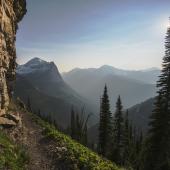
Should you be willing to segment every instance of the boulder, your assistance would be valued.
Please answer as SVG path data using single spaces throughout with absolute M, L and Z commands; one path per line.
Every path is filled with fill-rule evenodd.
M 10 120 L 6 118 L 2 117 L 0 117 L 0 126 L 4 128 L 9 128 L 13 127 L 17 125 L 13 120 Z
M 19 123 L 21 121 L 21 117 L 20 117 L 19 113 L 8 113 L 3 116 L 2 117 L 6 118 L 15 122 L 15 123 Z
M 2 116 L 6 114 L 5 110 L 3 109 L 1 110 L 0 111 L 0 116 Z

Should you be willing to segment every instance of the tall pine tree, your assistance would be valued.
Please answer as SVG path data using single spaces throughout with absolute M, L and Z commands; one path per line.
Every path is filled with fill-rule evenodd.
M 145 170 L 170 170 L 170 26 L 167 31 L 167 34 L 165 40 L 165 55 L 163 59 L 162 72 L 160 76 L 160 78 L 157 84 L 158 88 L 159 88 L 157 100 L 155 104 L 155 108 L 152 114 L 150 122 L 150 128 L 147 141 L 146 142 L 145 150 L 144 155 L 145 155 L 144 160 L 144 165 L 142 169 Z
M 123 156 L 122 160 L 123 158 L 123 163 L 125 167 L 129 167 L 131 166 L 130 161 L 129 157 L 130 158 L 131 145 L 129 144 L 131 144 L 130 131 L 129 118 L 129 114 L 127 109 L 126 114 L 124 120 L 124 128 L 123 143 Z
M 119 95 L 116 105 L 116 111 L 114 117 L 113 138 L 113 147 L 112 160 L 118 164 L 121 165 L 123 164 L 123 148 L 124 132 L 124 125 L 123 112 L 123 108 L 120 96 Z
M 108 156 L 110 153 L 110 147 L 112 128 L 112 115 L 110 109 L 110 105 L 109 98 L 107 90 L 107 86 L 105 85 L 103 96 L 102 95 L 100 106 L 100 114 L 99 131 L 99 137 L 98 152 L 104 156 L 108 157 Z

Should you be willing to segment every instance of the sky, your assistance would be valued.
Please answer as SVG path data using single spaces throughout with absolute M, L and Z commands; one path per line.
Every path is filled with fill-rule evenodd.
M 110 65 L 119 68 L 134 70 L 138 70 L 153 67 L 161 67 L 162 58 L 164 55 L 164 39 L 168 23 L 168 18 L 170 15 L 170 0 L 143 0 L 140 2 L 137 0 L 47 0 L 27 0 L 27 14 L 19 25 L 16 44 L 17 50 L 17 63 L 22 64 L 34 57 L 38 57 L 47 61 L 54 61 L 61 72 L 65 72 L 77 67 L 81 68 L 98 67 L 105 65 Z

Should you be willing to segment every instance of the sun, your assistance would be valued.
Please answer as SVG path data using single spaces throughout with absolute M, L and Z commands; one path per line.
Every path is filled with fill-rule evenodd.
M 168 28 L 170 28 L 170 21 L 169 21 L 166 26 Z
M 164 30 L 165 32 L 165 29 L 170 28 L 170 19 L 163 19 L 162 22 L 161 26 L 162 30 L 161 28 L 162 32 Z
M 168 21 L 167 19 L 166 26 L 168 28 L 170 28 L 170 16 Z
M 155 23 L 155 29 L 154 27 L 155 34 L 156 32 L 159 36 L 163 36 L 161 35 L 163 34 L 168 30 L 166 29 L 170 28 L 170 19 L 168 19 L 167 15 L 165 16 L 163 16 L 158 19 L 157 20 Z

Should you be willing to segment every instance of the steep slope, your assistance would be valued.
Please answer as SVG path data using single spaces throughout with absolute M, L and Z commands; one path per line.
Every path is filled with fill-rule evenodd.
M 29 162 L 28 160 L 24 161 L 24 157 L 21 157 L 20 162 L 23 162 L 22 166 L 26 169 L 33 170 L 37 169 L 46 170 L 81 170 L 85 169 L 92 170 L 98 169 L 99 170 L 122 170 L 114 164 L 107 160 L 99 156 L 95 153 L 73 140 L 69 137 L 61 133 L 57 130 L 51 125 L 45 122 L 35 115 L 30 113 L 23 109 L 19 109 L 13 104 L 10 110 L 19 112 L 22 118 L 22 127 L 15 127 L 12 131 L 8 131 L 9 136 L 13 136 L 15 140 L 15 143 L 17 143 L 25 148 L 29 157 Z M 19 161 L 17 161 L 17 166 L 15 167 L 11 166 L 11 170 L 20 170 L 19 165 L 18 166 Z M 5 156 L 4 153 L 0 152 L 0 160 Z M 3 164 L 0 162 L 4 169 L 8 168 L 7 164 Z M 10 149 L 10 153 L 14 154 L 15 150 Z M 10 160 L 5 157 L 5 163 Z M 0 138 L 0 144 L 3 142 Z M 0 133 L 1 136 L 1 130 Z M 15 157 L 14 160 L 15 162 Z
M 27 156 L 25 149 L 20 146 L 19 146 L 13 141 L 8 137 L 8 135 L 3 132 L 1 128 L 0 131 L 0 169 L 3 170 L 9 169 L 12 170 L 22 170 L 26 168 L 26 164 L 28 163 L 28 154 Z
M 79 95 L 68 86 L 63 80 L 55 64 L 52 62 L 49 63 L 38 58 L 34 58 L 24 65 L 18 67 L 17 70 L 17 74 L 21 75 L 30 82 L 30 84 L 40 91 L 41 91 L 45 94 L 49 95 L 50 96 L 63 98 L 66 100 L 73 100 L 75 104 L 76 103 L 81 99 Z
M 49 96 L 34 88 L 24 77 L 17 75 L 15 90 L 14 96 L 16 97 L 14 98 L 20 97 L 22 101 L 27 104 L 28 100 L 28 96 L 31 101 L 31 105 L 32 111 L 37 112 L 39 112 L 46 117 L 47 115 L 51 115 L 51 116 L 57 123 L 63 127 L 66 127 L 68 124 L 69 123 L 70 111 L 71 104 L 69 105 L 66 101 L 62 99 Z
M 70 119 L 70 112 L 72 105 L 79 110 L 81 107 L 86 106 L 86 113 L 92 112 L 95 113 L 93 107 L 89 104 L 87 100 L 80 96 L 65 83 L 62 78 L 57 68 L 53 62 L 49 63 L 38 58 L 34 58 L 24 65 L 17 67 L 17 76 L 14 94 L 15 97 L 19 97 L 27 104 L 29 98 L 31 102 L 32 110 L 36 112 L 40 111 L 42 115 L 48 115 L 54 120 L 62 127 L 67 127 Z M 90 124 L 96 122 L 96 118 L 94 115 L 90 121 Z
M 129 116 L 130 120 L 132 120 L 134 125 L 139 128 L 143 130 L 145 133 L 148 129 L 149 117 L 150 117 L 152 112 L 154 108 L 154 106 L 155 98 L 150 98 L 152 99 L 149 99 L 141 103 L 134 106 L 129 109 Z
M 154 97 L 156 93 L 156 89 L 155 85 L 144 83 L 140 81 L 133 79 L 132 79 L 127 76 L 123 76 L 123 74 L 128 74 L 124 71 L 118 70 L 114 71 L 112 68 L 110 69 L 103 67 L 102 67 L 98 69 L 77 69 L 63 75 L 65 81 L 75 90 L 80 94 L 88 99 L 95 105 L 99 107 L 99 98 L 103 90 L 103 88 L 105 84 L 106 83 L 108 87 L 112 106 L 114 106 L 114 104 L 118 95 L 120 94 L 122 98 L 124 106 L 127 108 L 133 106 L 133 105 L 141 102 L 151 97 Z

